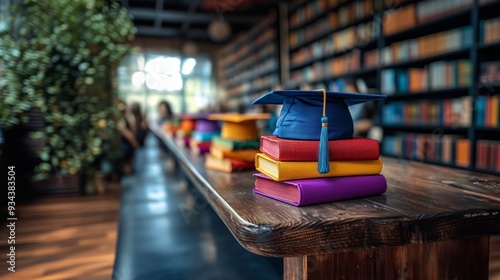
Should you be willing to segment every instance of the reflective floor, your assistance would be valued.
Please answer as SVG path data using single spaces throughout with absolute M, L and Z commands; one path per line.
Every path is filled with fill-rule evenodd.
M 113 279 L 200 279 L 282 279 L 282 259 L 261 257 L 247 251 L 240 246 L 217 215 L 196 190 L 187 184 L 180 170 L 175 168 L 173 162 L 166 153 L 162 151 L 155 138 L 151 136 L 147 140 L 146 147 L 136 154 L 134 175 L 122 179 L 122 193 L 119 217 L 119 228 Z

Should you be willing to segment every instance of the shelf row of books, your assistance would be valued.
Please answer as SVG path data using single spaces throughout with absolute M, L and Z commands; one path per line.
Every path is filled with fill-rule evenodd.
M 296 52 L 291 55 L 291 65 L 294 66 L 299 65 L 311 60 L 318 60 L 328 56 L 348 50 L 357 47 L 362 47 L 375 39 L 375 32 L 374 21 L 366 23 L 362 23 L 358 25 L 350 27 L 334 33 L 323 39 L 315 42 L 305 47 L 301 48 Z
M 271 84 L 269 78 L 261 76 L 267 76 L 271 74 L 278 74 L 278 55 L 272 55 L 278 52 L 277 25 L 277 15 L 276 11 L 271 11 L 268 15 L 249 31 L 241 34 L 235 41 L 231 43 L 220 52 L 217 67 L 217 78 L 224 89 L 225 97 L 230 96 L 238 96 L 244 93 L 262 88 L 262 84 L 266 83 Z M 272 85 L 276 84 L 275 79 L 272 77 Z
M 222 73 L 227 77 L 233 75 L 233 74 L 246 69 L 249 66 L 260 60 L 268 57 L 272 54 L 277 52 L 277 45 L 273 42 L 269 42 L 261 47 L 250 54 L 242 57 L 242 59 L 237 63 L 231 63 L 226 66 Z
M 473 0 L 433 0 L 431 1 L 422 1 L 415 4 L 408 5 L 393 11 L 390 11 L 383 14 L 383 33 L 387 36 L 410 29 L 411 28 L 450 14 L 469 9 L 473 5 Z
M 291 30 L 299 25 L 303 24 L 321 14 L 326 10 L 337 7 L 340 3 L 346 1 L 334 0 L 316 0 L 311 2 L 291 13 L 289 21 Z M 355 19 L 361 18 L 369 14 L 373 9 L 373 0 L 357 0 L 339 8 L 335 13 L 339 14 L 338 23 L 341 26 L 347 25 Z
M 251 68 L 246 71 L 240 73 L 236 73 L 233 75 L 227 75 L 225 81 L 225 85 L 228 89 L 242 85 L 240 83 L 250 82 L 255 79 L 256 79 L 260 76 L 270 72 L 278 69 L 278 61 L 275 57 L 271 57 L 266 59 L 260 63 Z
M 326 17 L 319 19 L 313 23 L 305 27 L 295 31 L 289 32 L 289 47 L 293 48 L 307 41 L 319 36 L 330 33 L 331 30 L 336 29 L 331 26 L 336 26 L 337 14 L 331 13 Z
M 500 141 L 484 140 L 477 140 L 476 145 L 476 168 L 485 170 L 494 171 L 500 173 Z
M 310 83 L 316 82 L 320 80 L 332 78 L 348 73 L 352 72 L 359 71 L 361 58 L 360 51 L 356 50 L 352 52 L 345 55 L 334 58 L 323 62 L 319 61 L 315 62 L 313 65 L 297 70 L 290 72 L 290 84 L 305 82 Z
M 496 128 L 500 127 L 500 116 L 499 112 L 500 106 L 499 107 L 500 99 L 500 95 L 495 95 L 493 96 L 477 96 L 475 102 L 475 120 L 476 126 L 481 127 L 491 127 Z
M 440 100 L 426 100 L 414 102 L 392 102 L 384 105 L 382 113 L 382 125 L 419 125 L 432 126 L 455 127 L 457 128 L 470 126 L 472 122 L 472 96 L 465 96 L 460 98 Z
M 235 87 L 228 90 L 227 92 L 228 96 L 236 96 L 240 95 L 244 93 L 251 93 L 255 91 L 258 91 L 270 89 L 279 84 L 279 78 L 277 73 L 273 73 L 268 75 L 253 79 L 242 83 Z
M 470 60 L 464 59 L 465 60 L 443 61 L 437 61 L 420 68 L 388 69 L 381 71 L 381 91 L 385 94 L 405 94 L 415 92 L 419 92 L 446 89 L 461 88 L 470 86 L 472 82 L 472 65 Z
M 487 20 L 481 21 L 480 28 L 480 32 L 483 44 L 491 44 L 495 43 L 500 42 L 500 17 L 496 17 L 496 18 L 489 19 Z
M 269 42 L 269 44 L 276 44 L 272 39 L 277 37 L 275 28 L 268 28 L 255 38 L 253 39 L 251 43 L 242 44 L 239 48 L 234 50 L 234 52 L 221 56 L 220 60 L 223 65 L 225 65 L 226 69 L 229 67 L 238 65 L 242 59 L 253 54 L 257 54 L 266 46 L 261 46 L 264 42 Z
M 290 48 L 293 48 L 319 36 L 327 35 L 333 31 L 340 29 L 343 27 L 349 27 L 349 25 L 361 20 L 366 19 L 373 17 L 372 12 L 364 12 L 361 14 L 352 13 L 347 11 L 341 12 L 344 8 L 346 9 L 352 7 L 349 5 L 343 7 L 337 12 L 333 12 L 300 29 L 290 32 L 288 39 L 289 41 Z
M 467 26 L 450 30 L 416 38 L 397 42 L 381 49 L 370 50 L 365 53 L 366 60 L 365 67 L 371 67 L 379 65 L 389 66 L 393 64 L 411 61 L 457 51 L 464 50 L 470 47 L 473 39 L 471 26 Z
M 469 167 L 471 163 L 470 156 L 471 145 L 470 140 L 458 135 L 427 134 L 405 133 L 398 133 L 395 135 L 385 135 L 382 144 L 382 154 L 414 160 L 424 161 L 464 167 Z

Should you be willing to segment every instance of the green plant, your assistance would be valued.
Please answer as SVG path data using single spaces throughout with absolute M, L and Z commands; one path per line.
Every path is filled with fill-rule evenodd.
M 47 144 L 40 154 L 41 163 L 36 167 L 35 180 L 45 179 L 53 169 L 62 174 L 75 174 L 88 170 L 98 158 L 109 151 L 104 151 L 103 147 L 120 147 L 116 145 L 104 145 L 103 141 L 109 142 L 116 139 L 117 123 L 121 116 L 115 106 L 115 90 L 112 82 L 116 67 L 120 61 L 130 50 L 129 42 L 133 39 L 134 29 L 132 21 L 125 11 L 115 1 L 105 0 L 24 0 L 21 5 L 15 7 L 15 16 L 0 34 L 0 62 L 4 63 L 3 75 L 6 81 L 1 87 L 2 95 L 7 97 L 0 103 L 0 112 L 6 109 L 0 116 L 0 128 L 19 123 L 23 111 L 33 106 L 39 107 L 44 114 L 45 124 L 45 132 L 33 134 L 34 138 L 45 138 Z

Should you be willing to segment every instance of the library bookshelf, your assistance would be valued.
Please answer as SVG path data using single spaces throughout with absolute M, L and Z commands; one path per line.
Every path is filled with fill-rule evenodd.
M 386 0 L 298 0 L 288 3 L 287 41 L 288 51 L 286 56 L 289 60 L 280 64 L 288 69 L 289 79 L 281 81 L 286 89 L 315 88 L 326 88 L 332 90 L 345 90 L 345 84 L 362 79 L 371 91 L 389 95 L 387 99 L 377 104 L 380 114 L 374 117 L 384 133 L 380 151 L 385 155 L 495 174 L 500 174 L 500 58 L 500 0 L 434 0 L 430 1 Z
M 339 1 L 294 1 L 289 8 L 289 33 L 290 79 L 286 84 L 287 88 L 297 89 L 307 85 L 313 88 L 341 89 L 344 82 L 362 78 L 373 91 L 389 95 L 387 100 L 378 104 L 381 112 L 376 121 L 385 133 L 380 147 L 385 155 L 496 174 L 500 174 L 500 133 L 498 111 L 500 79 L 484 82 L 481 78 L 486 67 L 500 69 L 499 63 L 493 63 L 500 59 L 499 50 L 500 25 L 497 18 L 500 1 L 447 0 L 427 1 L 376 1 L 367 0 Z M 310 26 L 315 26 L 316 33 L 308 31 L 309 37 L 301 36 L 301 30 L 306 30 Z M 341 23 L 339 12 L 345 14 Z M 329 26 L 321 28 L 320 23 Z M 331 18 L 337 12 L 336 19 Z
M 235 108 L 250 98 L 258 96 L 263 93 L 269 91 L 276 85 L 280 83 L 280 79 L 279 72 L 280 68 L 277 11 L 271 11 L 260 23 L 247 32 L 240 35 L 237 39 L 226 46 L 219 54 L 217 74 L 222 87 L 226 92 L 225 96 L 231 108 Z

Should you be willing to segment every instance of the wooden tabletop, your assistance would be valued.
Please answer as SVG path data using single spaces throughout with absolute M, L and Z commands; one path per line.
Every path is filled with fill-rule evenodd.
M 403 245 L 407 244 L 449 240 L 467 237 L 484 236 L 500 234 L 500 177 L 416 162 L 391 158 L 383 158 L 384 165 L 382 173 L 388 181 L 387 192 L 382 195 L 344 201 L 301 207 L 296 207 L 252 193 L 255 170 L 230 174 L 204 169 L 204 157 L 192 155 L 189 149 L 180 148 L 157 127 L 151 129 L 172 152 L 179 162 L 187 175 L 221 218 L 237 240 L 246 249 L 257 254 L 268 256 L 294 256 L 336 252 L 356 249 Z

